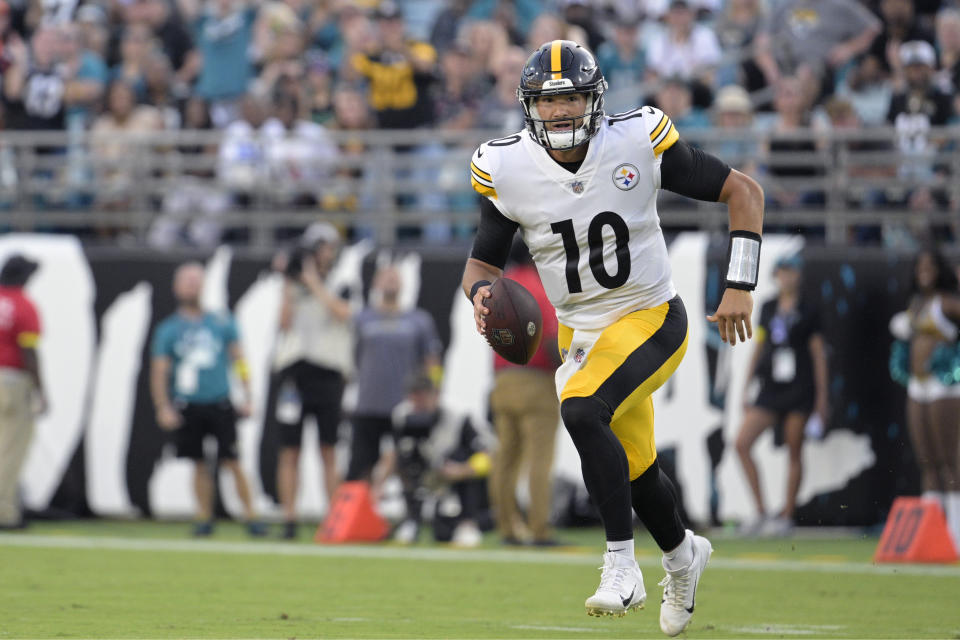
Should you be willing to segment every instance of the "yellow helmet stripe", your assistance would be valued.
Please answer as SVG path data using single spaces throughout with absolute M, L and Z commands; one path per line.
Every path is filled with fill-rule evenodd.
M 559 79 L 562 77 L 561 70 L 561 40 L 553 40 L 551 47 L 551 63 L 552 79 Z

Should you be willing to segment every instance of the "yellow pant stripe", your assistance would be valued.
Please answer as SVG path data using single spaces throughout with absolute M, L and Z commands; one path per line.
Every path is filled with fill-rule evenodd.
M 591 349 L 586 365 L 579 371 L 573 375 L 563 389 L 561 400 L 571 397 L 586 397 L 594 394 L 600 386 L 604 382 L 624 363 L 628 356 L 641 346 L 664 324 L 669 308 L 669 302 L 653 308 L 637 311 L 627 315 L 603 331 Z
M 594 395 L 612 405 L 613 412 L 610 427 L 623 446 L 628 461 L 630 480 L 635 479 L 650 467 L 656 458 L 652 393 L 665 383 L 676 370 L 685 355 L 689 334 L 683 318 L 682 303 L 678 302 L 680 315 L 673 315 L 670 325 L 665 327 L 671 303 L 629 314 L 603 331 L 591 348 L 583 368 L 572 375 L 562 390 L 561 399 Z M 650 361 L 643 356 L 644 363 L 640 364 L 635 358 L 628 362 L 628 358 L 663 328 L 661 337 L 650 352 L 651 357 L 665 358 L 662 362 Z M 611 400 L 618 395 L 613 389 L 627 381 L 632 382 L 632 375 L 646 375 L 644 379 L 636 379 L 637 386 L 631 389 L 623 399 Z M 561 349 L 571 349 L 574 331 L 561 325 L 558 332 L 558 342 Z M 611 381 L 611 386 L 602 386 L 616 374 L 619 378 Z M 644 370 L 643 364 L 650 368 L 642 374 L 636 373 Z M 675 348 L 669 346 L 671 342 L 680 344 Z M 618 371 L 622 365 L 629 368 Z M 576 354 L 566 354 L 568 359 Z

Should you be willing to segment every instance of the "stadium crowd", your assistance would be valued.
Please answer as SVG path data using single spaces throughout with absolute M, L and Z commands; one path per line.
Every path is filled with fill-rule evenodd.
M 886 159 L 850 165 L 848 178 L 869 180 L 845 191 L 842 207 L 955 211 L 960 205 L 948 179 L 954 168 L 935 152 L 948 150 L 950 141 L 930 134 L 930 128 L 954 123 L 960 114 L 960 9 L 942 0 L 770 0 L 384 0 L 0 0 L 0 71 L 3 77 L 2 126 L 5 130 L 91 132 L 90 146 L 35 148 L 37 155 L 64 156 L 57 171 L 24 168 L 11 148 L 0 149 L 0 205 L 13 209 L 9 195 L 19 182 L 40 178 L 70 185 L 63 193 L 35 195 L 32 207 L 126 211 L 141 206 L 161 212 L 149 235 L 155 245 L 186 241 L 206 246 L 222 239 L 216 216 L 227 210 L 260 205 L 344 212 L 368 210 L 378 176 L 361 162 L 366 138 L 330 137 L 329 132 L 408 129 L 517 131 L 523 124 L 515 93 L 520 68 L 530 50 L 551 39 L 571 39 L 591 47 L 610 85 L 605 105 L 608 114 L 652 103 L 670 115 L 683 136 L 694 142 L 703 132 L 751 129 L 755 135 L 714 141 L 718 155 L 767 183 L 768 209 L 826 208 L 827 195 L 816 180 L 825 177 L 825 155 L 886 151 Z M 140 180 L 130 141 L 116 133 L 160 133 L 183 130 L 221 131 L 220 144 L 156 145 L 153 152 L 177 157 L 153 173 L 176 172 L 176 184 L 144 201 L 134 188 Z M 463 170 L 463 191 L 397 193 L 395 204 L 399 210 L 474 211 L 475 203 Z M 411 158 L 394 177 L 441 182 L 448 176 L 427 161 L 445 148 L 426 134 L 419 145 L 394 145 L 394 153 Z M 409 232 L 437 242 L 467 231 L 429 225 Z M 852 140 L 841 134 L 892 125 L 896 134 Z M 854 241 L 877 240 L 877 229 L 858 229 Z M 268 203 L 260 199 L 266 183 L 273 187 Z

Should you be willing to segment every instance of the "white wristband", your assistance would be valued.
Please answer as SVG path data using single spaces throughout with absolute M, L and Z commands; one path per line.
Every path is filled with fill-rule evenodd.
M 751 291 L 757 287 L 761 241 L 761 235 L 748 231 L 737 230 L 731 231 L 728 250 L 728 269 L 725 282 L 727 287 Z

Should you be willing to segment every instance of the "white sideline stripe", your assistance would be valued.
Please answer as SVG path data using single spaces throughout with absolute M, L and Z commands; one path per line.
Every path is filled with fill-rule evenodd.
M 242 555 L 265 555 L 435 561 L 461 561 L 569 565 L 596 565 L 600 560 L 601 553 L 477 549 L 463 550 L 444 548 L 410 548 L 370 545 L 307 545 L 261 542 L 230 542 L 207 540 L 133 539 L 125 538 L 22 534 L 0 534 L 0 546 L 16 547 L 169 552 L 224 553 Z M 718 557 L 714 556 L 709 563 L 712 568 L 735 570 L 778 570 L 804 572 L 893 575 L 897 574 L 960 578 L 960 566 L 906 564 L 902 565 L 878 565 L 849 562 L 817 562 Z M 661 567 L 659 557 L 639 556 L 638 563 L 644 567 Z
M 581 627 L 548 626 L 534 625 L 510 625 L 510 629 L 525 630 L 558 631 L 563 632 L 574 632 L 578 633 L 585 632 L 593 632 L 602 631 L 602 629 Z

